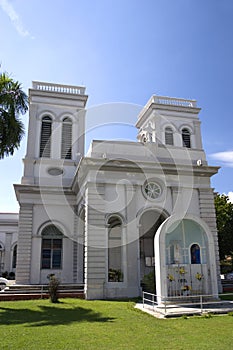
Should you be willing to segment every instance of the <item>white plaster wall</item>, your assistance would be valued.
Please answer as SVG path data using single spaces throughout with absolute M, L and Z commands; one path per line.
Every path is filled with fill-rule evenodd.
M 61 205 L 46 205 L 46 208 L 42 205 L 34 205 L 33 212 L 32 254 L 31 257 L 32 262 L 31 265 L 31 274 L 30 278 L 31 282 L 37 284 L 41 283 L 45 284 L 48 283 L 47 274 L 53 273 L 60 279 L 62 283 L 73 283 L 73 241 L 67 237 L 73 237 L 74 229 L 74 223 L 73 210 L 69 206 Z M 41 270 L 41 237 L 39 234 L 41 228 L 45 224 L 51 222 L 61 227 L 64 234 L 63 243 L 63 248 L 62 269 L 55 270 L 51 269 L 47 269 Z
M 3 246 L 2 257 L 1 264 L 2 262 L 3 266 L 2 272 L 6 271 L 10 272 L 15 270 L 12 267 L 13 248 L 16 243 L 17 243 L 18 237 L 18 214 L 14 213 L 0 213 L 0 242 Z

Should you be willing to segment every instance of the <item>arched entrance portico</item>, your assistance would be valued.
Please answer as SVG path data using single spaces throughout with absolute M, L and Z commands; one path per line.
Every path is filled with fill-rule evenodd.
M 214 244 L 214 240 L 208 225 L 201 219 L 190 215 L 181 219 L 173 216 L 164 221 L 157 231 L 154 242 L 155 250 L 156 278 L 156 293 L 158 296 L 158 301 L 162 302 L 163 298 L 178 296 L 209 294 L 217 296 L 218 292 L 216 273 L 216 262 Z
M 142 281 L 145 275 L 150 274 L 148 273 L 154 272 L 155 260 L 154 239 L 156 232 L 161 225 L 167 217 L 165 213 L 158 209 L 151 208 L 144 211 L 141 215 L 139 221 L 139 238 L 140 260 L 140 280 Z

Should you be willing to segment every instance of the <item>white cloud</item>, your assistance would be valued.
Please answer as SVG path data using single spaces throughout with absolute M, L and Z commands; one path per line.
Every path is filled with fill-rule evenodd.
M 232 192 L 228 192 L 228 194 L 227 194 L 229 198 L 230 202 L 232 202 L 233 204 L 233 192 L 231 191 Z
M 220 152 L 212 154 L 210 156 L 215 159 L 219 161 L 224 164 L 224 165 L 229 167 L 233 167 L 233 151 L 223 151 L 225 152 Z
M 8 16 L 19 34 L 20 35 L 24 37 L 29 36 L 30 36 L 30 33 L 26 30 L 24 29 L 23 25 L 19 16 L 13 7 L 9 0 L 0 0 L 0 6 L 2 9 Z

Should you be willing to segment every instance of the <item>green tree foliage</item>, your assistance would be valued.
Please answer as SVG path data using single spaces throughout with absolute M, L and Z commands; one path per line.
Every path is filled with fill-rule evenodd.
M 229 202 L 229 197 L 223 194 L 222 195 L 218 194 L 217 194 L 215 198 L 215 203 L 217 223 L 218 235 L 219 246 L 220 258 L 221 260 L 225 259 L 225 256 L 232 255 L 233 255 L 233 203 Z
M 6 156 L 13 155 L 15 149 L 18 149 L 20 145 L 20 142 L 24 134 L 24 128 L 23 124 L 20 119 L 20 115 L 26 113 L 28 106 L 28 100 L 27 96 L 23 91 L 21 85 L 18 81 L 14 81 L 7 73 L 0 73 L 0 160 Z

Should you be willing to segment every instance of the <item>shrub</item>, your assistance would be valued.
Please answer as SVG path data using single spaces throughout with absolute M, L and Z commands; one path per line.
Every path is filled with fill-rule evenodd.
M 48 276 L 49 280 L 49 293 L 50 299 L 52 303 L 57 303 L 58 301 L 58 290 L 60 282 L 58 278 L 53 274 L 51 274 Z
M 141 284 L 143 291 L 155 294 L 156 290 L 155 281 L 155 272 L 153 271 L 145 275 L 144 276 Z
M 2 277 L 4 278 L 8 278 L 8 272 L 6 271 L 2 273 Z
M 10 280 L 14 280 L 15 278 L 15 274 L 12 270 L 9 274 L 9 278 Z
M 120 270 L 112 269 L 110 267 L 108 275 L 109 281 L 110 282 L 122 282 L 123 280 L 123 274 L 121 270 L 119 269 Z

